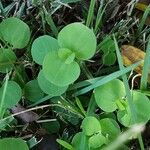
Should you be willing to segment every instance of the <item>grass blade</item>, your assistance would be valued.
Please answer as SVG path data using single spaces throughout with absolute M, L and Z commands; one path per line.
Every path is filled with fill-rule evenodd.
M 147 18 L 150 12 L 150 5 L 149 5 L 144 13 L 144 14 L 140 22 L 137 32 L 138 35 L 141 34 L 143 28 Z
M 112 80 L 117 78 L 128 72 L 132 70 L 141 64 L 143 61 L 140 61 L 130 66 L 125 68 L 122 70 L 117 71 L 105 77 L 100 80 L 99 80 L 95 83 L 94 83 L 91 85 L 78 91 L 75 93 L 73 94 L 76 96 L 84 94 L 88 92 L 101 85 L 106 84 L 106 83 L 111 81 Z
M 150 39 L 149 39 L 146 51 L 145 59 L 144 60 L 144 64 L 143 68 L 141 81 L 140 88 L 142 90 L 146 90 L 147 88 L 147 83 L 148 77 L 150 66 Z
M 109 3 L 106 4 L 104 8 L 103 7 L 104 0 L 101 1 L 101 6 L 100 6 L 97 14 L 95 26 L 94 31 L 96 35 L 98 31 L 98 27 L 101 26 L 102 20 L 102 18 L 105 12 L 106 8 L 108 4 Z
M 52 18 L 51 14 L 48 13 L 45 7 L 43 7 L 43 9 L 45 16 L 46 21 L 51 28 L 52 31 L 56 38 L 57 38 L 58 34 L 58 31 L 56 26 Z
M 122 74 L 122 78 L 123 80 L 126 93 L 127 99 L 129 106 L 131 114 L 131 118 L 136 125 L 136 123 L 137 117 L 134 102 L 133 104 L 133 99 L 131 94 L 130 89 L 127 78 L 126 74 L 124 74 L 123 76 Z M 120 69 L 120 70 L 124 69 L 122 58 L 119 50 L 118 44 L 116 40 L 115 35 L 113 35 L 115 45 L 117 56 Z M 138 138 L 141 150 L 144 150 L 144 146 L 141 134 L 139 132 Z
M 4 85 L 4 87 L 1 100 L 0 101 L 0 119 L 4 118 L 3 117 L 3 113 L 4 109 L 3 111 L 3 105 L 5 102 L 5 97 L 7 89 L 8 82 L 9 78 L 9 76 L 10 75 L 6 74 L 6 79 Z
M 87 26 L 89 27 L 92 21 L 94 14 L 94 8 L 96 1 L 97 0 L 91 0 L 89 9 L 87 18 L 86 25 Z

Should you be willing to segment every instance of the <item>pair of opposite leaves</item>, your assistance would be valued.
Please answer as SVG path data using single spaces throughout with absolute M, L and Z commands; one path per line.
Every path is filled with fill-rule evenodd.
M 73 138 L 72 143 L 72 144 L 75 149 L 79 149 L 80 144 L 84 144 L 82 142 L 82 135 L 84 136 L 85 134 L 88 139 L 88 143 L 86 144 L 86 148 L 89 149 L 100 149 L 101 147 L 102 146 L 109 143 L 115 139 L 121 132 L 120 128 L 116 121 L 113 119 L 109 118 L 105 118 L 100 120 L 95 117 L 91 116 L 87 116 L 82 122 L 81 129 L 82 127 L 82 132 L 77 133 Z
M 43 67 L 39 74 L 38 78 L 41 79 L 41 78 L 45 81 L 47 80 L 48 83 L 58 88 L 67 88 L 69 84 L 73 83 L 79 77 L 80 73 L 80 68 L 78 63 L 76 62 L 82 60 L 86 60 L 90 58 L 95 54 L 96 48 L 96 38 L 92 30 L 80 23 L 73 23 L 66 26 L 59 32 L 57 40 L 47 35 L 42 36 L 38 38 L 33 42 L 31 51 L 32 55 L 34 61 L 39 64 Z M 39 80 L 39 84 L 42 90 L 44 91 L 46 90 L 45 85 L 43 85 Z
M 117 110 L 118 109 L 117 113 L 117 117 L 120 123 L 121 123 L 125 126 L 130 126 L 134 124 L 131 113 L 130 107 L 126 99 L 124 101 L 126 94 L 123 82 L 118 79 L 115 79 L 101 86 L 96 88 L 94 92 L 95 99 L 97 104 L 103 111 L 108 112 L 113 112 Z M 147 96 L 146 96 L 142 93 L 141 92 L 133 91 L 132 96 L 133 96 L 133 100 L 136 116 L 135 121 L 136 119 L 136 123 L 146 123 L 150 118 L 150 102 Z
M 4 19 L 0 24 L 0 39 L 4 44 L 7 47 L 5 48 L 0 48 L 0 72 L 5 73 L 9 71 L 13 68 L 13 64 L 14 64 L 17 58 L 14 52 L 13 53 L 13 49 L 21 49 L 25 47 L 28 43 L 30 39 L 30 34 L 31 36 L 30 30 L 27 24 L 20 20 L 20 19 L 13 17 L 9 17 L 11 18 Z

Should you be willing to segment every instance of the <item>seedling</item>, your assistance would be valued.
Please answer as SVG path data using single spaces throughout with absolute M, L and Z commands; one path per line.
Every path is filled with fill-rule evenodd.
M 92 30 L 80 23 L 72 23 L 63 28 L 58 35 L 58 40 L 55 39 L 47 35 L 39 37 L 33 42 L 31 51 L 32 55 L 34 61 L 39 64 L 42 65 L 43 69 L 42 68 L 42 73 L 39 74 L 38 79 L 39 84 L 45 93 L 55 96 L 62 94 L 67 88 L 68 85 L 73 83 L 79 77 L 80 73 L 80 67 L 78 63 L 79 61 L 86 60 L 90 58 L 94 55 L 96 48 L 96 38 Z M 54 88 L 54 91 L 59 88 L 58 93 L 53 93 L 49 91 L 47 91 L 47 85 L 51 85 L 51 89 Z M 41 79 L 41 78 L 49 84 L 45 85 L 47 84 L 42 84 Z
M 126 96 L 124 87 L 123 82 L 117 79 L 115 79 L 110 82 L 95 89 L 95 93 L 94 94 L 96 102 L 100 108 L 104 111 L 108 112 L 112 112 L 116 110 L 117 110 L 117 115 L 118 119 L 123 125 L 128 127 L 132 125 L 133 125 L 132 119 L 131 118 L 131 114 L 128 103 L 126 100 L 125 96 Z M 146 96 L 142 93 L 135 91 L 133 91 L 133 101 L 136 109 L 136 113 L 137 117 L 136 123 L 141 123 L 145 124 L 150 118 L 150 102 L 147 96 Z M 115 84 L 115 89 L 114 87 Z

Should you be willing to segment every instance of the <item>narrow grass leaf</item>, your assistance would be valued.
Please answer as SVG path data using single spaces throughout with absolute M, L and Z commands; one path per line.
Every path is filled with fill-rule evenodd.
M 142 90 L 146 90 L 147 86 L 148 74 L 149 74 L 150 64 L 150 37 L 149 39 L 146 51 L 146 55 L 145 56 L 143 69 L 142 74 L 141 82 L 140 89 Z
M 124 74 L 125 74 L 130 71 L 132 70 L 141 64 L 143 61 L 140 61 L 130 66 L 125 68 L 122 70 L 117 71 L 105 77 L 100 80 L 99 80 L 91 85 L 80 90 L 73 94 L 76 96 L 84 94 L 92 90 L 97 87 L 107 83 L 108 82 L 121 76 Z
M 150 4 L 145 11 L 143 16 L 141 20 L 137 31 L 138 35 L 141 34 L 143 28 L 147 18 L 150 13 Z
M 94 8 L 96 1 L 97 0 L 91 0 L 89 9 L 87 18 L 86 25 L 87 26 L 89 27 L 92 21 L 94 14 Z
M 121 76 L 123 77 L 122 78 L 124 83 L 126 93 L 127 99 L 131 113 L 131 119 L 133 119 L 133 122 L 136 123 L 137 119 L 137 117 L 134 102 L 133 104 L 133 99 L 131 94 L 130 89 L 127 78 L 126 74 L 125 74 Z M 117 56 L 120 69 L 120 70 L 124 69 L 122 58 L 119 50 L 118 44 L 116 40 L 115 35 L 113 35 L 115 45 Z M 144 146 L 141 134 L 139 132 L 138 138 L 141 150 L 144 150 Z

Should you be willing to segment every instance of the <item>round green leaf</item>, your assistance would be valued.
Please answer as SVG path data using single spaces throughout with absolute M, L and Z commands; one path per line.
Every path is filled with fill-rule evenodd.
M 65 92 L 67 90 L 68 86 L 60 87 L 53 84 L 46 79 L 44 75 L 42 69 L 39 73 L 38 78 L 38 83 L 43 92 L 49 95 L 54 96 L 59 96 Z
M 107 143 L 107 141 L 106 137 L 104 137 L 101 133 L 97 133 L 99 134 L 96 134 L 89 138 L 89 147 L 91 148 L 95 148 L 93 149 L 99 148 L 103 145 Z
M 58 58 L 58 53 L 54 52 L 51 52 L 46 55 L 46 56 L 43 63 L 43 71 L 44 75 L 47 79 L 49 81 L 54 84 L 58 86 L 66 86 L 72 83 L 79 77 L 80 73 L 80 68 L 78 64 L 74 61 L 68 64 L 69 63 L 65 63 L 65 61 L 59 57 Z
M 114 64 L 116 60 L 116 54 L 114 52 L 110 52 L 108 53 L 103 55 L 103 61 L 104 65 L 110 66 Z
M 101 126 L 98 120 L 97 119 L 97 118 L 90 116 L 88 117 L 86 117 L 83 121 L 81 127 L 85 135 L 90 136 L 101 131 Z
M 8 83 L 6 89 L 5 97 L 4 102 L 1 101 L 2 99 L 3 94 L 4 90 L 4 84 L 0 90 L 0 103 L 3 103 L 2 106 L 4 109 L 13 107 L 14 106 L 18 103 L 21 98 L 22 94 L 22 91 L 20 87 L 16 82 L 12 81 L 8 81 Z
M 82 134 L 84 133 L 80 132 L 78 133 L 76 133 L 72 140 L 71 144 L 72 144 L 75 150 L 79 148 L 81 140 Z
M 74 52 L 77 58 L 82 60 L 86 60 L 90 58 L 95 54 L 96 48 L 96 38 L 92 30 L 90 29 L 84 25 L 80 23 L 73 23 L 66 26 L 62 29 L 58 35 L 58 42 L 60 47 L 63 48 L 67 48 Z
M 141 123 L 145 124 L 146 122 L 150 120 L 150 102 L 147 96 L 146 96 L 142 93 L 135 91 L 133 91 L 133 100 L 134 104 L 137 118 L 136 123 Z M 117 115 L 119 122 L 123 124 L 124 126 L 128 127 L 134 124 L 134 119 L 132 119 L 131 114 L 129 107 L 129 104 L 126 109 L 127 110 L 122 111 L 118 111 Z
M 101 50 L 102 50 L 104 54 L 107 54 L 109 52 L 113 52 L 117 49 L 115 49 L 115 45 L 114 41 L 109 34 L 108 36 L 106 36 L 100 44 L 100 46 L 99 46 Z
M 125 91 L 123 82 L 117 79 L 115 79 L 111 81 L 95 89 L 95 90 L 94 94 L 97 105 L 104 111 L 108 112 L 112 112 L 116 110 L 117 108 L 117 106 L 116 101 L 121 99 L 123 99 L 121 98 L 125 96 Z
M 102 133 L 104 135 L 109 137 L 107 138 L 111 141 L 115 139 L 121 132 L 120 128 L 118 124 L 115 120 L 108 118 L 103 118 L 105 119 L 101 119 L 100 122 Z
M 8 18 L 2 21 L 2 23 L 0 25 L 0 38 L 4 40 L 5 41 L 6 41 L 14 47 L 12 48 L 16 48 L 20 49 L 25 47 L 28 43 L 30 39 L 30 30 L 27 24 L 20 20 L 20 19 L 13 17 L 9 18 Z
M 22 150 L 29 150 L 28 146 L 27 145 L 24 140 L 23 140 L 19 138 L 3 138 L 5 139 L 0 139 L 0 149 L 3 150 L 15 150 L 13 149 Z
M 24 94 L 27 99 L 33 102 L 35 102 L 40 99 L 44 97 L 44 93 L 43 92 L 39 86 L 38 81 L 36 80 L 32 80 L 30 81 L 25 85 L 24 90 Z
M 52 51 L 57 51 L 59 48 L 58 43 L 56 39 L 50 36 L 46 35 L 45 35 L 43 36 L 42 36 L 34 40 L 33 45 L 32 43 L 31 53 L 34 61 L 39 64 L 42 65 L 44 58 L 46 55 L 48 53 Z
M 14 62 L 15 64 L 16 59 L 16 55 L 15 54 L 12 50 L 8 49 L 1 48 L 0 51 L 0 71 L 1 73 L 5 73 L 11 70 L 13 66 Z

